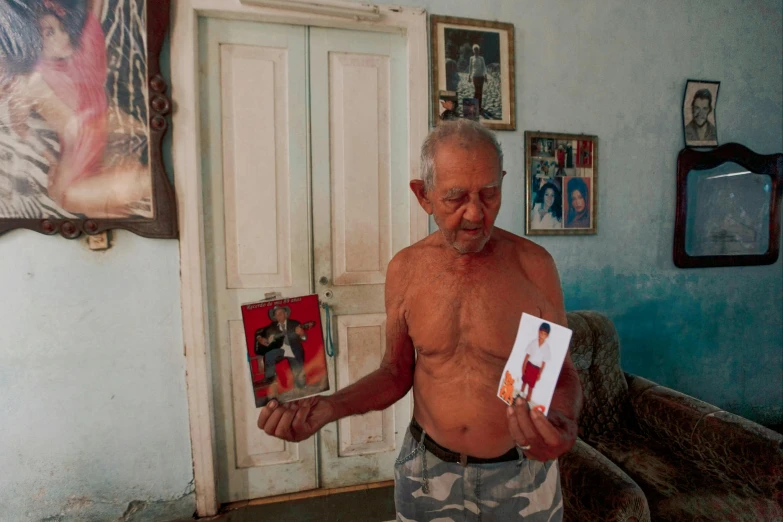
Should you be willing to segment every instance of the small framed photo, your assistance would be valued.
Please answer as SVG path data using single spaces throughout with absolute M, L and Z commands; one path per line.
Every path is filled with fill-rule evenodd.
M 716 116 L 716 110 L 720 81 L 688 80 L 686 84 L 683 103 L 683 124 L 685 144 L 688 147 L 714 147 L 718 145 Z
M 548 133 L 525 131 L 526 160 L 526 235 L 574 235 L 595 234 L 597 229 L 597 136 Z
M 458 118 L 476 119 L 488 128 L 496 130 L 515 130 L 515 85 L 514 24 L 432 15 L 430 19 L 431 30 L 432 116 L 435 125 L 441 121 Z

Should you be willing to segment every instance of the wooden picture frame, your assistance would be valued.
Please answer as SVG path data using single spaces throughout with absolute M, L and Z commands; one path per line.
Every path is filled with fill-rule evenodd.
M 525 171 L 525 213 L 526 219 L 525 230 L 527 235 L 588 235 L 597 233 L 598 153 L 598 138 L 592 135 L 525 131 L 526 166 Z
M 446 110 L 440 99 L 457 98 L 454 118 L 470 117 L 467 112 L 477 113 L 475 118 L 488 128 L 495 130 L 516 130 L 514 24 L 444 16 L 430 15 L 432 123 L 434 127 L 441 119 L 441 114 Z
M 10 25 L 0 26 L 0 45 L 8 45 L 10 49 L 0 49 L 6 73 L 0 80 L 0 163 L 0 234 L 19 228 L 72 239 L 84 233 L 92 235 L 111 229 L 125 229 L 149 238 L 176 238 L 178 234 L 175 194 L 162 162 L 161 143 L 169 125 L 167 117 L 171 109 L 166 82 L 160 72 L 159 55 L 169 23 L 170 0 L 85 0 L 81 2 L 62 0 L 38 0 L 3 8 Z M 68 34 L 61 47 L 41 45 L 41 35 L 48 26 Z
M 673 257 L 675 265 L 681 268 L 762 265 L 775 263 L 779 253 L 780 219 L 780 201 L 783 188 L 783 154 L 760 155 L 738 143 L 728 143 L 706 152 L 685 148 L 679 153 L 677 161 L 677 201 L 674 236 Z

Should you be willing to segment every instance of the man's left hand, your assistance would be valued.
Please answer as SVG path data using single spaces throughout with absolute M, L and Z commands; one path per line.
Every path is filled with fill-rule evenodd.
M 528 403 L 521 398 L 517 398 L 513 406 L 507 407 L 507 420 L 510 433 L 519 447 L 531 446 L 523 452 L 528 458 L 541 461 L 553 460 L 571 449 L 575 442 L 577 434 L 577 427 L 575 421 L 569 419 L 557 411 L 551 410 L 548 418 L 538 410 L 530 409 Z

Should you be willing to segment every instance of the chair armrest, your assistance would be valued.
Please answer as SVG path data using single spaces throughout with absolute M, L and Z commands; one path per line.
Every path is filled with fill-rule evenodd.
M 639 429 L 690 461 L 702 471 L 727 482 L 750 488 L 765 495 L 783 500 L 783 436 L 747 419 L 720 409 L 713 405 L 639 377 L 625 374 L 629 385 L 629 398 Z
M 560 457 L 559 461 L 564 509 L 564 521 L 594 522 L 650 522 L 650 512 L 646 497 L 640 487 L 624 472 L 602 454 L 578 438 L 572 450 Z

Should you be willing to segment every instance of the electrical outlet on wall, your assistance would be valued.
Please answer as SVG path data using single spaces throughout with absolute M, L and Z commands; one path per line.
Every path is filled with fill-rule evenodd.
M 110 248 L 110 244 L 109 231 L 105 231 L 100 233 L 92 235 L 87 235 L 87 241 L 88 247 L 92 250 L 97 251 L 106 250 Z

